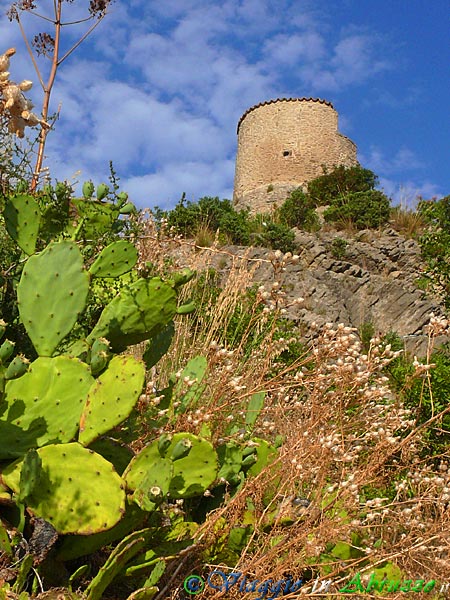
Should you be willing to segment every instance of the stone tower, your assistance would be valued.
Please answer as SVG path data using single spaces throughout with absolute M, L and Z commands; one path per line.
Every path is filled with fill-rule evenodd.
M 279 205 L 283 203 L 290 191 L 323 174 L 323 165 L 330 170 L 339 165 L 352 166 L 357 165 L 357 147 L 351 140 L 338 132 L 338 116 L 331 103 L 324 100 L 312 98 L 283 98 L 260 103 L 250 108 L 242 115 L 237 127 L 238 143 L 233 201 L 237 209 L 250 208 L 251 212 L 263 212 L 269 210 L 275 203 Z

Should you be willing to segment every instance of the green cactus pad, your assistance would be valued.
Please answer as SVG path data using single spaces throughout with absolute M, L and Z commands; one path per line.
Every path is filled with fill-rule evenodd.
M 111 358 L 112 354 L 110 350 L 110 346 L 109 341 L 104 338 L 97 338 L 92 345 L 90 353 L 90 365 L 92 374 L 95 376 L 99 375 L 107 366 Z
M 131 270 L 137 262 L 138 254 L 134 245 L 125 240 L 121 240 L 112 243 L 102 250 L 100 254 L 90 268 L 89 271 L 92 276 L 106 278 L 110 278 L 117 277 Z
M 136 504 L 127 502 L 124 516 L 114 527 L 106 531 L 87 536 L 80 535 L 76 536 L 65 537 L 62 541 L 57 553 L 57 559 L 61 561 L 66 561 L 92 554 L 97 550 L 117 540 L 121 540 L 131 532 L 142 528 L 147 517 L 147 513 L 142 511 Z
M 211 443 L 192 434 L 188 433 L 178 433 L 173 436 L 171 444 L 167 451 L 167 456 L 170 456 L 178 442 L 183 439 L 188 439 L 193 443 L 188 455 L 173 462 L 173 477 L 170 484 L 169 491 L 169 496 L 173 498 L 187 498 L 203 494 L 217 477 L 217 455 Z
M 145 365 L 131 356 L 115 356 L 110 362 L 107 369 L 99 376 L 89 393 L 80 421 L 79 442 L 86 446 L 100 436 L 119 424 L 128 417 L 138 399 L 142 389 L 145 377 Z
M 29 258 L 24 268 L 17 289 L 19 313 L 26 330 L 36 350 L 40 356 L 51 356 L 60 342 L 71 330 L 85 306 L 89 287 L 89 277 L 83 266 L 83 260 L 80 252 L 74 243 L 67 241 L 63 241 L 49 244 L 42 252 Z
M 217 451 L 220 468 L 218 474 L 218 479 L 223 479 L 232 484 L 235 482 L 238 474 L 241 469 L 242 459 L 242 447 L 236 442 L 231 440 L 224 444 L 218 446 Z
M 116 195 L 117 203 L 119 207 L 123 207 L 127 202 L 128 198 L 128 193 L 124 192 L 121 192 Z
M 0 349 L 0 359 L 3 364 L 10 358 L 14 351 L 15 347 L 15 342 L 7 339 L 1 344 Z
M 196 309 L 196 305 L 194 302 L 190 301 L 188 303 L 181 305 L 177 307 L 177 314 L 183 315 L 185 314 L 189 314 L 193 313 Z
M 95 190 L 95 189 L 94 185 L 92 181 L 87 181 L 83 183 L 82 189 L 83 197 L 87 199 L 91 198 L 92 197 Z
M 24 252 L 29 255 L 35 252 L 36 243 L 39 230 L 41 214 L 37 201 L 31 196 L 20 194 L 7 198 L 3 215 L 4 215 L 6 227 L 9 234 Z
M 111 553 L 106 561 L 101 567 L 86 589 L 85 594 L 87 600 L 100 600 L 105 590 L 126 566 L 129 561 L 143 550 L 153 535 L 153 529 L 144 529 L 144 530 L 131 533 L 118 544 Z
M 148 469 L 147 473 L 136 489 L 132 497 L 133 501 L 143 510 L 150 512 L 154 510 L 167 496 L 171 480 L 173 476 L 173 470 L 172 461 L 159 457 L 155 462 L 148 464 Z M 156 491 L 160 489 L 160 494 Z
M 110 231 L 112 226 L 117 220 L 119 216 L 119 208 L 113 204 L 102 202 L 98 200 L 81 198 L 73 198 L 71 202 L 77 214 L 76 219 L 78 226 L 82 225 L 78 231 L 80 237 L 87 239 L 97 239 L 104 234 Z M 76 231 L 77 227 L 72 227 L 72 234 Z
M 28 372 L 17 379 L 8 381 L 5 388 L 5 398 L 6 408 L 0 418 L 0 458 L 15 458 L 21 456 L 30 448 L 58 441 L 66 443 L 75 437 L 87 395 L 94 381 L 87 365 L 78 360 L 64 356 L 54 358 L 42 357 L 31 363 Z
M 181 440 L 187 440 L 193 444 L 187 456 L 175 460 L 171 460 L 170 481 L 168 489 L 169 497 L 174 498 L 187 498 L 203 494 L 217 477 L 217 456 L 212 446 L 209 442 L 189 433 L 175 433 L 165 452 L 165 458 L 161 457 L 157 439 L 143 450 L 133 459 L 123 475 L 129 489 L 134 490 L 142 489 L 147 485 L 146 480 L 151 472 L 152 477 L 158 477 L 157 470 L 169 470 L 165 461 L 171 457 L 175 449 Z
M 152 338 L 148 343 L 145 351 L 142 357 L 148 369 L 152 368 L 166 353 L 168 351 L 175 333 L 175 329 L 173 321 L 170 321 L 161 332 L 154 336 Z
M 120 207 L 120 214 L 124 215 L 136 213 L 138 211 L 137 210 L 133 203 L 129 202 Z
M 174 396 L 180 401 L 180 404 L 176 411 L 178 413 L 184 412 L 189 407 L 191 407 L 197 403 L 204 392 L 205 386 L 201 383 L 206 374 L 208 365 L 206 357 L 199 355 L 190 359 L 182 372 L 178 383 L 176 387 Z M 184 382 L 185 377 L 194 382 L 182 396 L 181 391 L 185 386 Z
M 12 360 L 5 371 L 4 376 L 6 380 L 15 379 L 23 375 L 27 372 L 29 365 L 30 361 L 25 357 L 21 355 L 18 355 Z
M 97 337 L 105 337 L 110 341 L 112 349 L 117 352 L 123 351 L 128 345 L 140 343 L 159 333 L 166 324 L 170 322 L 176 313 L 176 302 L 177 298 L 176 291 L 169 285 L 156 277 L 148 280 L 141 279 L 126 287 L 110 303 L 103 311 L 98 322 L 86 340 L 91 344 Z
M 93 451 L 85 448 L 76 443 L 44 446 L 37 451 L 42 463 L 42 468 L 39 485 L 26 500 L 28 509 L 36 516 L 48 520 L 60 534 L 79 534 L 86 535 L 108 530 L 119 522 L 125 510 L 125 500 L 124 483 L 111 464 Z M 3 474 L 4 481 L 11 487 L 15 484 L 13 471 L 21 468 L 20 462 L 6 468 Z M 17 492 L 20 490 L 11 488 Z
M 156 440 L 135 456 L 128 466 L 123 475 L 127 485 L 128 489 L 134 491 L 132 498 L 140 508 L 147 511 L 151 511 L 155 509 L 157 505 L 152 499 L 149 493 L 152 487 L 158 487 L 166 498 L 168 493 L 170 484 L 173 474 L 173 465 L 172 461 L 161 456 L 158 440 Z
M 188 268 L 185 268 L 180 271 L 172 274 L 169 281 L 173 287 L 178 288 L 184 285 L 190 281 L 195 275 L 195 271 Z
M 109 192 L 109 187 L 104 183 L 102 183 L 97 186 L 96 193 L 97 200 L 103 200 L 107 196 Z
M 24 500 L 37 490 L 41 482 L 42 468 L 42 462 L 36 450 L 33 449 L 28 451 L 23 460 L 20 475 L 20 483 L 19 498 L 22 502 Z
M 161 455 L 158 446 L 158 440 L 155 440 L 135 456 L 129 464 L 123 474 L 123 477 L 126 482 L 128 490 L 135 491 L 143 483 L 149 472 L 156 468 L 161 464 L 166 465 L 160 461 L 165 460 Z
M 122 474 L 134 456 L 134 454 L 129 447 L 112 438 L 106 437 L 101 437 L 88 446 L 91 449 L 102 456 L 107 460 L 112 463 L 119 475 L 123 475 Z

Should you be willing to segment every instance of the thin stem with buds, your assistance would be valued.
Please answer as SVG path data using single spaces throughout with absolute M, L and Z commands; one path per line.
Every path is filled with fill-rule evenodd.
M 23 38 L 44 94 L 42 106 L 42 121 L 47 124 L 49 112 L 50 99 L 57 73 L 58 68 L 96 28 L 106 15 L 107 11 L 104 5 L 98 5 L 92 0 L 89 7 L 90 16 L 84 19 L 62 22 L 62 5 L 64 0 L 53 0 L 54 18 L 47 17 L 31 9 L 34 7 L 20 9 L 14 4 L 11 9 L 11 13 L 18 23 Z M 36 17 L 53 24 L 54 28 L 54 35 L 52 39 L 51 68 L 47 82 L 45 82 L 26 34 L 20 18 L 20 10 L 24 10 Z M 73 44 L 60 58 L 60 48 L 62 27 L 85 22 L 96 17 L 96 20 L 74 45 Z M 47 136 L 51 128 L 42 126 L 39 134 L 37 156 L 30 188 L 33 192 L 38 184 L 44 159 L 44 154 Z M 43 42 L 42 48 L 47 51 Z M 113 0 L 108 0 L 107 5 Z

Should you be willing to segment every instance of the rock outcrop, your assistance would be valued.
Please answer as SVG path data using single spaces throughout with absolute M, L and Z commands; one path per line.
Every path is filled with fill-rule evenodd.
M 322 230 L 313 234 L 296 230 L 297 253 L 301 256 L 298 263 L 288 265 L 284 274 L 284 288 L 288 305 L 294 298 L 303 297 L 305 301 L 299 305 L 291 305 L 287 310 L 287 317 L 296 321 L 306 336 L 313 322 L 320 326 L 327 322 L 342 323 L 359 328 L 365 324 L 371 324 L 377 334 L 396 332 L 403 340 L 408 351 L 420 356 L 425 354 L 428 341 L 426 326 L 432 313 L 439 316 L 444 312 L 438 300 L 419 288 L 417 282 L 424 270 L 419 247 L 415 240 L 405 238 L 392 229 L 386 229 L 381 232 L 366 230 L 353 234 Z M 256 259 L 255 282 L 260 284 L 273 280 L 273 271 L 269 263 L 257 259 L 267 259 L 269 250 L 261 248 L 248 249 L 229 245 L 225 250 L 232 254 L 243 255 L 247 250 L 249 259 Z M 226 274 L 227 266 L 223 266 L 225 255 L 221 254 L 213 260 Z M 336 242 L 337 237 L 346 242 Z

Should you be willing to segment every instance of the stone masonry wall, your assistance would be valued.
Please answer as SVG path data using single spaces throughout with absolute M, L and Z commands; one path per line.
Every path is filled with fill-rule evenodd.
M 234 202 L 237 209 L 248 208 L 253 212 L 263 212 L 268 210 L 275 204 L 281 204 L 285 200 L 288 193 L 322 174 L 324 165 L 330 169 L 337 165 L 353 166 L 357 164 L 356 145 L 348 138 L 338 132 L 338 116 L 331 103 L 323 100 L 307 98 L 297 99 L 293 98 L 270 101 L 251 107 L 242 117 L 238 126 L 238 141 L 234 193 Z

